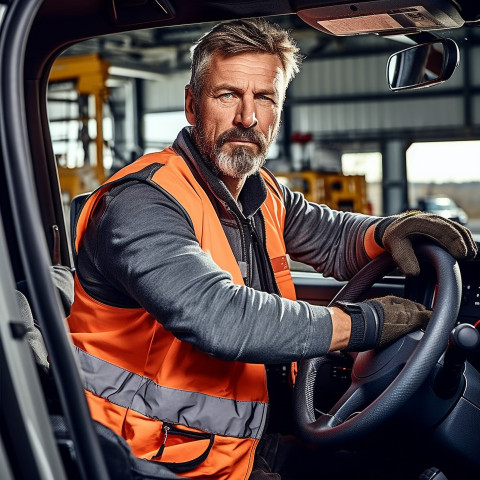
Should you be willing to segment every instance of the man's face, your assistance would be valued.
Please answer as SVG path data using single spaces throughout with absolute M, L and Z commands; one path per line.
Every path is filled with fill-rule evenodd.
M 218 54 L 213 56 L 207 73 L 201 98 L 194 99 L 191 89 L 187 89 L 186 108 L 188 121 L 195 126 L 194 133 L 198 148 L 212 163 L 217 171 L 226 176 L 236 178 L 245 177 L 257 171 L 264 163 L 268 148 L 275 138 L 279 129 L 281 108 L 283 104 L 286 87 L 285 78 L 281 63 L 277 56 L 263 53 L 248 53 L 226 58 Z

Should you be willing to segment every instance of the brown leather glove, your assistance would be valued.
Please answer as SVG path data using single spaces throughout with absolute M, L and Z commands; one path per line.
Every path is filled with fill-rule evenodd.
M 374 236 L 377 243 L 391 254 L 393 259 L 405 275 L 418 275 L 420 271 L 419 263 L 414 253 L 412 245 L 417 239 L 428 238 L 446 250 L 457 260 L 471 258 L 477 254 L 477 247 L 469 230 L 458 223 L 433 214 L 417 212 L 410 212 L 399 216 L 385 217 L 376 226 Z
M 352 324 L 351 336 L 346 351 L 365 351 L 373 348 L 378 349 L 383 349 L 407 333 L 426 327 L 432 313 L 423 305 L 409 300 L 394 296 L 386 296 L 358 303 L 342 302 L 337 302 L 332 305 L 341 309 L 350 315 Z

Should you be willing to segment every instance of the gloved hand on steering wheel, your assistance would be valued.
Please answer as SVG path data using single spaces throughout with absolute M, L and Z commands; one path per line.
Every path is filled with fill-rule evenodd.
M 405 275 L 418 275 L 420 271 L 419 264 L 412 247 L 412 243 L 423 238 L 431 240 L 446 250 L 457 260 L 472 258 L 477 254 L 477 247 L 469 230 L 458 223 L 444 218 L 434 214 L 418 212 L 406 212 L 408 213 L 383 218 L 375 225 L 374 236 L 375 243 L 389 252 L 395 262 Z
M 351 332 L 350 339 L 345 351 L 363 351 L 372 349 L 382 349 L 409 332 L 426 327 L 432 313 L 424 305 L 402 298 L 394 296 L 386 296 L 358 303 L 342 302 L 336 302 L 330 306 L 339 308 L 351 316 Z

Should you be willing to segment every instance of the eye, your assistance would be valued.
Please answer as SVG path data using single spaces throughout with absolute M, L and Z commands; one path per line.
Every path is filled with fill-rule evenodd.
M 258 99 L 263 102 L 268 102 L 274 104 L 276 103 L 274 99 L 266 95 L 261 95 L 257 97 L 259 98 Z
M 223 101 L 229 101 L 233 99 L 234 98 L 234 94 L 231 92 L 225 92 L 218 95 L 218 98 Z

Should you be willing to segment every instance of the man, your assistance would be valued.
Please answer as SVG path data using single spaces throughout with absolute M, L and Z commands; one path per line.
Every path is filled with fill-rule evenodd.
M 75 296 L 69 323 L 85 379 L 85 389 L 93 417 L 123 436 L 137 456 L 160 462 L 191 478 L 246 479 L 252 470 L 257 445 L 265 429 L 268 400 L 264 365 L 296 361 L 342 349 L 356 351 L 384 347 L 405 333 L 425 325 L 430 313 L 415 303 L 391 297 L 360 303 L 361 313 L 350 316 L 348 306 L 318 307 L 296 300 L 286 255 L 309 264 L 325 274 L 346 280 L 386 248 L 407 273 L 418 273 L 418 264 L 411 248 L 410 237 L 424 234 L 435 239 L 459 258 L 474 256 L 476 248 L 467 229 L 426 214 L 381 218 L 336 211 L 306 202 L 303 196 L 279 185 L 271 174 L 262 168 L 268 148 L 277 135 L 286 88 L 299 68 L 298 50 L 286 32 L 264 21 L 236 21 L 219 25 L 200 40 L 193 53 L 191 81 L 185 92 L 185 112 L 191 127 L 181 131 L 173 145 L 162 152 L 144 156 L 121 171 L 89 198 L 78 220 L 76 243 L 78 254 Z M 264 478 L 258 468 L 250 478 Z

